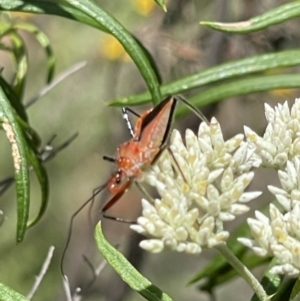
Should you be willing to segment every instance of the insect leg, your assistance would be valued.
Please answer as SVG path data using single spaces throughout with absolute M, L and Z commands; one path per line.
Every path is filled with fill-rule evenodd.
M 152 197 L 147 191 L 139 182 L 135 181 L 135 183 L 139 190 L 146 196 L 147 200 L 151 201 L 154 205 L 154 201 L 155 201 Z
M 182 177 L 184 181 L 185 182 L 187 183 L 186 177 L 184 175 L 173 153 L 168 144 L 166 144 L 162 146 L 159 151 L 156 155 L 151 163 L 151 165 L 155 164 L 161 155 L 164 150 L 167 150 L 172 158 L 173 161 Z
M 134 115 L 138 117 L 139 119 L 140 117 L 141 116 L 134 111 L 128 107 L 123 107 L 122 109 L 123 119 L 126 121 L 127 127 L 130 133 L 131 137 L 134 137 L 134 130 L 128 115 L 128 111 L 129 112 Z
M 110 219 L 113 220 L 120 222 L 123 222 L 133 224 L 137 222 L 135 221 L 129 221 L 121 218 L 108 215 L 105 212 L 111 208 L 124 194 L 129 189 L 133 182 L 133 180 L 128 180 L 120 189 L 108 202 L 103 208 L 101 212 L 104 218 Z

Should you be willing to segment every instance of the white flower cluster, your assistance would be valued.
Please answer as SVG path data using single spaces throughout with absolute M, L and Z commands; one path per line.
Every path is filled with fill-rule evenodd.
M 297 203 L 293 210 L 283 215 L 273 204 L 270 204 L 270 219 L 257 210 L 255 214 L 256 219 L 248 218 L 248 221 L 254 241 L 246 238 L 239 238 L 238 240 L 246 246 L 253 249 L 256 254 L 260 256 L 272 256 L 276 258 L 276 264 L 270 271 L 270 273 L 277 274 L 286 274 L 292 276 L 298 276 L 300 271 L 300 203 Z
M 290 112 L 287 102 L 272 109 L 267 105 L 265 105 L 268 124 L 266 132 L 262 138 L 249 129 L 246 130 L 246 136 L 256 147 L 256 156 L 261 157 L 263 165 L 279 169 L 278 174 L 282 188 L 278 188 L 270 185 L 268 188 L 276 197 L 280 204 L 287 213 L 281 214 L 279 210 L 274 205 L 270 204 L 270 219 L 259 212 L 256 212 L 256 219 L 248 219 L 248 223 L 250 227 L 254 240 L 246 238 L 240 238 L 239 241 L 253 250 L 257 255 L 264 256 L 268 255 L 276 258 L 276 264 L 271 270 L 272 273 L 279 274 L 287 274 L 293 276 L 298 276 L 300 272 L 300 168 L 300 162 L 299 158 L 300 150 L 300 99 L 296 99 L 295 103 L 292 107 Z
M 165 151 L 156 164 L 147 175 L 146 181 L 156 187 L 161 198 L 151 202 L 142 199 L 143 216 L 138 218 L 138 225 L 131 225 L 132 229 L 151 238 L 141 241 L 140 246 L 145 249 L 152 252 L 160 252 L 164 250 L 173 250 L 195 254 L 201 253 L 202 247 L 213 247 L 226 241 L 229 235 L 223 228 L 223 223 L 234 219 L 236 215 L 243 214 L 249 209 L 246 203 L 259 196 L 261 192 L 244 192 L 255 174 L 249 170 L 254 166 L 258 166 L 260 162 L 252 159 L 255 149 L 245 142 L 242 134 L 237 135 L 225 142 L 220 126 L 216 119 L 212 117 L 211 124 L 201 123 L 197 136 L 190 130 L 186 130 L 185 141 L 185 146 L 178 131 L 174 130 L 171 137 L 171 155 Z
M 262 160 L 262 166 L 267 167 L 281 168 L 286 164 L 287 160 L 291 160 L 295 157 L 300 155 L 300 98 L 295 100 L 295 102 L 290 111 L 287 101 L 283 105 L 278 103 L 278 106 L 273 109 L 267 104 L 265 104 L 265 114 L 268 124 L 264 135 L 262 138 L 249 128 L 245 126 L 245 134 L 248 142 L 253 144 L 256 149 L 255 153 L 258 160 Z

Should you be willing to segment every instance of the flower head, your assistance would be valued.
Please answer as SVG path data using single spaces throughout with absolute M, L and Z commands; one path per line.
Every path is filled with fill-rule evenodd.
M 172 134 L 170 146 L 171 154 L 164 152 L 157 163 L 147 175 L 146 181 L 157 188 L 160 198 L 151 203 L 146 200 L 142 200 L 143 210 L 143 216 L 138 219 L 138 224 L 130 227 L 136 231 L 151 238 L 141 242 L 141 247 L 152 252 L 160 252 L 166 249 L 196 254 L 201 252 L 203 247 L 213 247 L 226 241 L 230 234 L 222 228 L 224 222 L 233 220 L 235 216 L 247 212 L 249 207 L 244 204 L 259 196 L 261 192 L 244 192 L 252 180 L 254 175 L 250 168 L 258 161 L 252 160 L 253 148 L 243 141 L 244 136 L 240 134 L 224 142 L 222 131 L 219 124 L 214 117 L 210 124 L 201 123 L 197 136 L 190 130 L 186 130 L 185 141 L 185 146 L 178 131 L 174 130 Z
M 271 204 L 269 210 L 270 214 L 270 218 L 257 211 L 255 219 L 250 218 L 247 220 L 252 233 L 253 239 L 244 238 L 240 238 L 239 241 L 253 250 L 257 255 L 262 256 L 270 255 L 276 259 L 276 265 L 269 271 L 276 274 L 287 274 L 291 276 L 299 276 L 300 272 L 300 167 L 300 162 L 299 158 L 300 152 L 300 125 L 299 121 L 300 113 L 300 99 L 296 99 L 295 103 L 290 110 L 286 101 L 283 105 L 280 104 L 273 109 L 269 105 L 265 105 L 266 117 L 268 121 L 268 125 L 263 137 L 260 137 L 248 128 L 245 130 L 248 141 L 256 148 L 255 152 L 256 156 L 261 158 L 263 166 L 270 167 L 278 169 L 278 174 L 281 186 L 280 188 L 271 185 L 267 186 L 271 193 L 275 195 L 279 203 L 287 213 L 283 214 L 279 211 L 275 205 Z
M 253 250 L 257 255 L 262 256 L 270 255 L 276 258 L 276 264 L 270 271 L 271 273 L 278 274 L 287 274 L 291 276 L 298 276 L 300 272 L 300 203 L 297 203 L 293 209 L 293 210 L 283 215 L 273 204 L 270 204 L 270 219 L 258 211 L 256 211 L 256 219 L 250 218 L 247 220 L 254 240 L 246 238 L 239 238 L 238 240 L 245 245 Z
M 283 105 L 279 104 L 273 109 L 267 104 L 265 104 L 265 114 L 268 124 L 263 137 L 261 137 L 249 128 L 245 126 L 245 134 L 248 142 L 252 144 L 255 149 L 256 156 L 262 160 L 262 165 L 265 167 L 271 167 L 280 168 L 284 166 L 288 160 L 290 160 L 300 155 L 300 103 L 300 99 L 296 99 L 290 111 L 287 101 Z

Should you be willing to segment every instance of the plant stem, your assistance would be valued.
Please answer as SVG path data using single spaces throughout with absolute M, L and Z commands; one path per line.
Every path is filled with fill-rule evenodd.
M 244 279 L 253 289 L 257 296 L 261 301 L 266 301 L 270 300 L 270 296 L 267 295 L 263 287 L 246 266 L 235 256 L 227 246 L 228 245 L 224 244 L 215 247 L 228 262 Z

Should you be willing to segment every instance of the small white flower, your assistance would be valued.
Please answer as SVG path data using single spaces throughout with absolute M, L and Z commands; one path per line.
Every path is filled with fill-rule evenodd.
M 276 196 L 277 200 L 284 207 L 285 211 L 289 211 L 293 209 L 296 204 L 300 202 L 300 161 L 298 157 L 296 157 L 291 161 L 287 161 L 286 167 L 284 171 L 279 169 L 278 173 L 279 179 L 282 186 L 282 189 L 276 187 L 271 185 L 268 186 L 269 191 Z
M 239 238 L 238 241 L 253 250 L 257 255 L 262 256 L 270 255 L 276 258 L 276 264 L 270 271 L 271 273 L 278 274 L 286 274 L 292 276 L 299 276 L 300 270 L 300 203 L 297 203 L 293 209 L 293 210 L 283 215 L 274 205 L 270 204 L 270 218 L 268 218 L 258 211 L 256 213 L 256 219 L 248 219 L 248 223 L 254 240 L 246 238 Z
M 262 138 L 249 128 L 245 127 L 245 134 L 248 141 L 255 149 L 256 156 L 260 158 L 264 167 L 270 167 L 281 168 L 285 165 L 287 161 L 292 159 L 300 155 L 300 125 L 299 121 L 300 111 L 300 99 L 296 99 L 290 111 L 286 101 L 283 105 L 279 104 L 273 109 L 267 104 L 265 104 L 265 114 L 268 124 Z
M 170 148 L 173 155 L 173 159 L 167 151 L 163 153 L 154 167 L 147 173 L 145 180 L 151 185 L 155 186 L 160 196 L 152 205 L 146 200 L 142 200 L 143 216 L 138 219 L 138 225 L 131 226 L 132 229 L 150 238 L 142 241 L 140 247 L 152 252 L 159 252 L 165 250 L 172 250 L 194 254 L 200 253 L 203 247 L 211 248 L 224 243 L 230 235 L 223 228 L 223 223 L 234 219 L 236 215 L 243 214 L 249 210 L 245 203 L 259 196 L 261 192 L 244 192 L 253 178 L 254 174 L 250 169 L 254 166 L 258 166 L 258 159 L 252 157 L 255 155 L 253 146 L 243 141 L 243 135 L 239 134 L 225 142 L 219 123 L 212 117 L 211 124 L 201 123 L 197 136 L 191 131 L 187 129 L 185 137 L 186 144 L 185 146 L 178 131 L 174 130 L 171 136 Z

